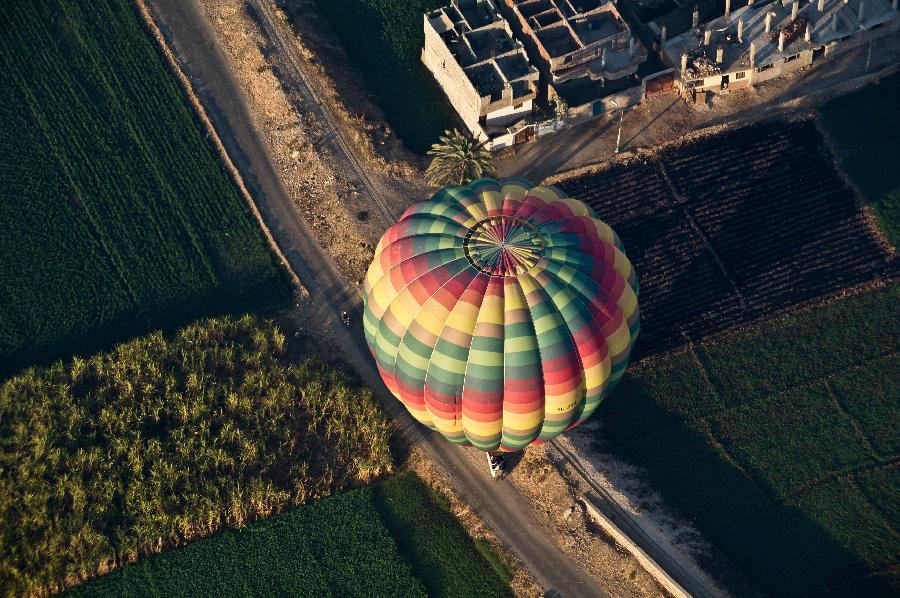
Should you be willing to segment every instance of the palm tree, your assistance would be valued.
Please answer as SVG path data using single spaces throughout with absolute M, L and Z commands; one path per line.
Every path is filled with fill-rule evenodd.
M 481 141 L 469 133 L 455 129 L 445 131 L 427 153 L 434 158 L 424 174 L 431 184 L 440 186 L 453 184 L 459 185 L 494 173 L 491 152 L 485 148 L 487 141 Z

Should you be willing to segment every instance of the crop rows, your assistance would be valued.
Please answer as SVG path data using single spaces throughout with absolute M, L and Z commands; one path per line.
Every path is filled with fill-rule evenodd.
M 756 317 L 869 280 L 887 267 L 886 256 L 867 229 L 852 193 L 833 167 L 832 159 L 813 123 L 808 121 L 796 123 L 770 123 L 704 139 L 683 149 L 671 150 L 662 155 L 679 192 L 688 197 L 688 208 L 748 300 L 749 317 Z
M 636 357 L 669 350 L 688 340 L 698 341 L 738 325 L 875 278 L 896 276 L 897 263 L 881 249 L 865 224 L 852 192 L 834 169 L 824 142 L 811 122 L 761 124 L 666 150 L 657 161 L 638 161 L 564 181 L 559 187 L 593 207 L 619 234 L 640 278 L 642 326 Z
M 6 291 L 0 297 L 0 371 L 6 373 L 33 362 L 103 348 L 120 339 L 158 327 L 173 328 L 198 316 L 270 306 L 286 299 L 290 290 L 230 179 L 222 169 L 158 51 L 127 0 L 103 0 L 87 3 L 62 0 L 49 3 L 32 1 L 5 3 L 0 11 L 0 64 L 10 81 L 0 92 L 4 128 L 0 134 L 0 193 L 0 219 L 6 224 L 0 246 L 0 278 Z

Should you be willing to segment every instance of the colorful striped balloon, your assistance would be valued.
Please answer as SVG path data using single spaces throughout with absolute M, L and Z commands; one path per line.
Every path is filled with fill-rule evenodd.
M 638 280 L 618 237 L 588 206 L 552 187 L 531 185 L 520 179 L 499 181 L 484 179 L 467 185 L 444 188 L 428 200 L 413 205 L 381 238 L 364 284 L 364 331 L 384 383 L 417 420 L 453 441 L 487 450 L 519 451 L 531 443 L 542 443 L 585 420 L 623 375 L 639 329 Z

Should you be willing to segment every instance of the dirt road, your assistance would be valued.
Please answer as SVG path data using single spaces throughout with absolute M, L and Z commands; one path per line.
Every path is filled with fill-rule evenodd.
M 414 423 L 399 403 L 387 394 L 374 367 L 358 327 L 360 300 L 356 292 L 345 286 L 293 205 L 274 167 L 266 145 L 252 125 L 242 91 L 233 76 L 212 31 L 195 2 L 186 0 L 154 0 L 150 8 L 169 44 L 182 63 L 234 163 L 241 173 L 275 239 L 310 293 L 311 317 L 334 342 L 367 384 L 374 388 L 392 417 L 401 424 L 401 433 L 422 446 L 429 457 L 449 474 L 458 492 L 468 500 L 471 506 L 512 550 L 546 590 L 554 589 L 566 596 L 605 596 L 606 592 L 580 570 L 547 539 L 552 535 L 534 514 L 528 501 L 511 483 L 491 481 L 481 453 L 452 446 Z M 339 314 L 343 309 L 356 314 L 357 327 L 348 331 L 340 321 Z

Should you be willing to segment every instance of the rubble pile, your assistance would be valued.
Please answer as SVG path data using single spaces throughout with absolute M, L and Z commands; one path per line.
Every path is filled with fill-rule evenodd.
M 720 67 L 709 54 L 703 46 L 692 51 L 688 55 L 688 65 L 686 72 L 689 78 L 700 78 L 722 73 Z
M 782 30 L 785 34 L 784 44 L 788 45 L 799 37 L 803 35 L 807 27 L 808 21 L 805 17 L 799 17 L 784 27 L 775 29 L 772 33 L 772 42 L 777 44 Z

